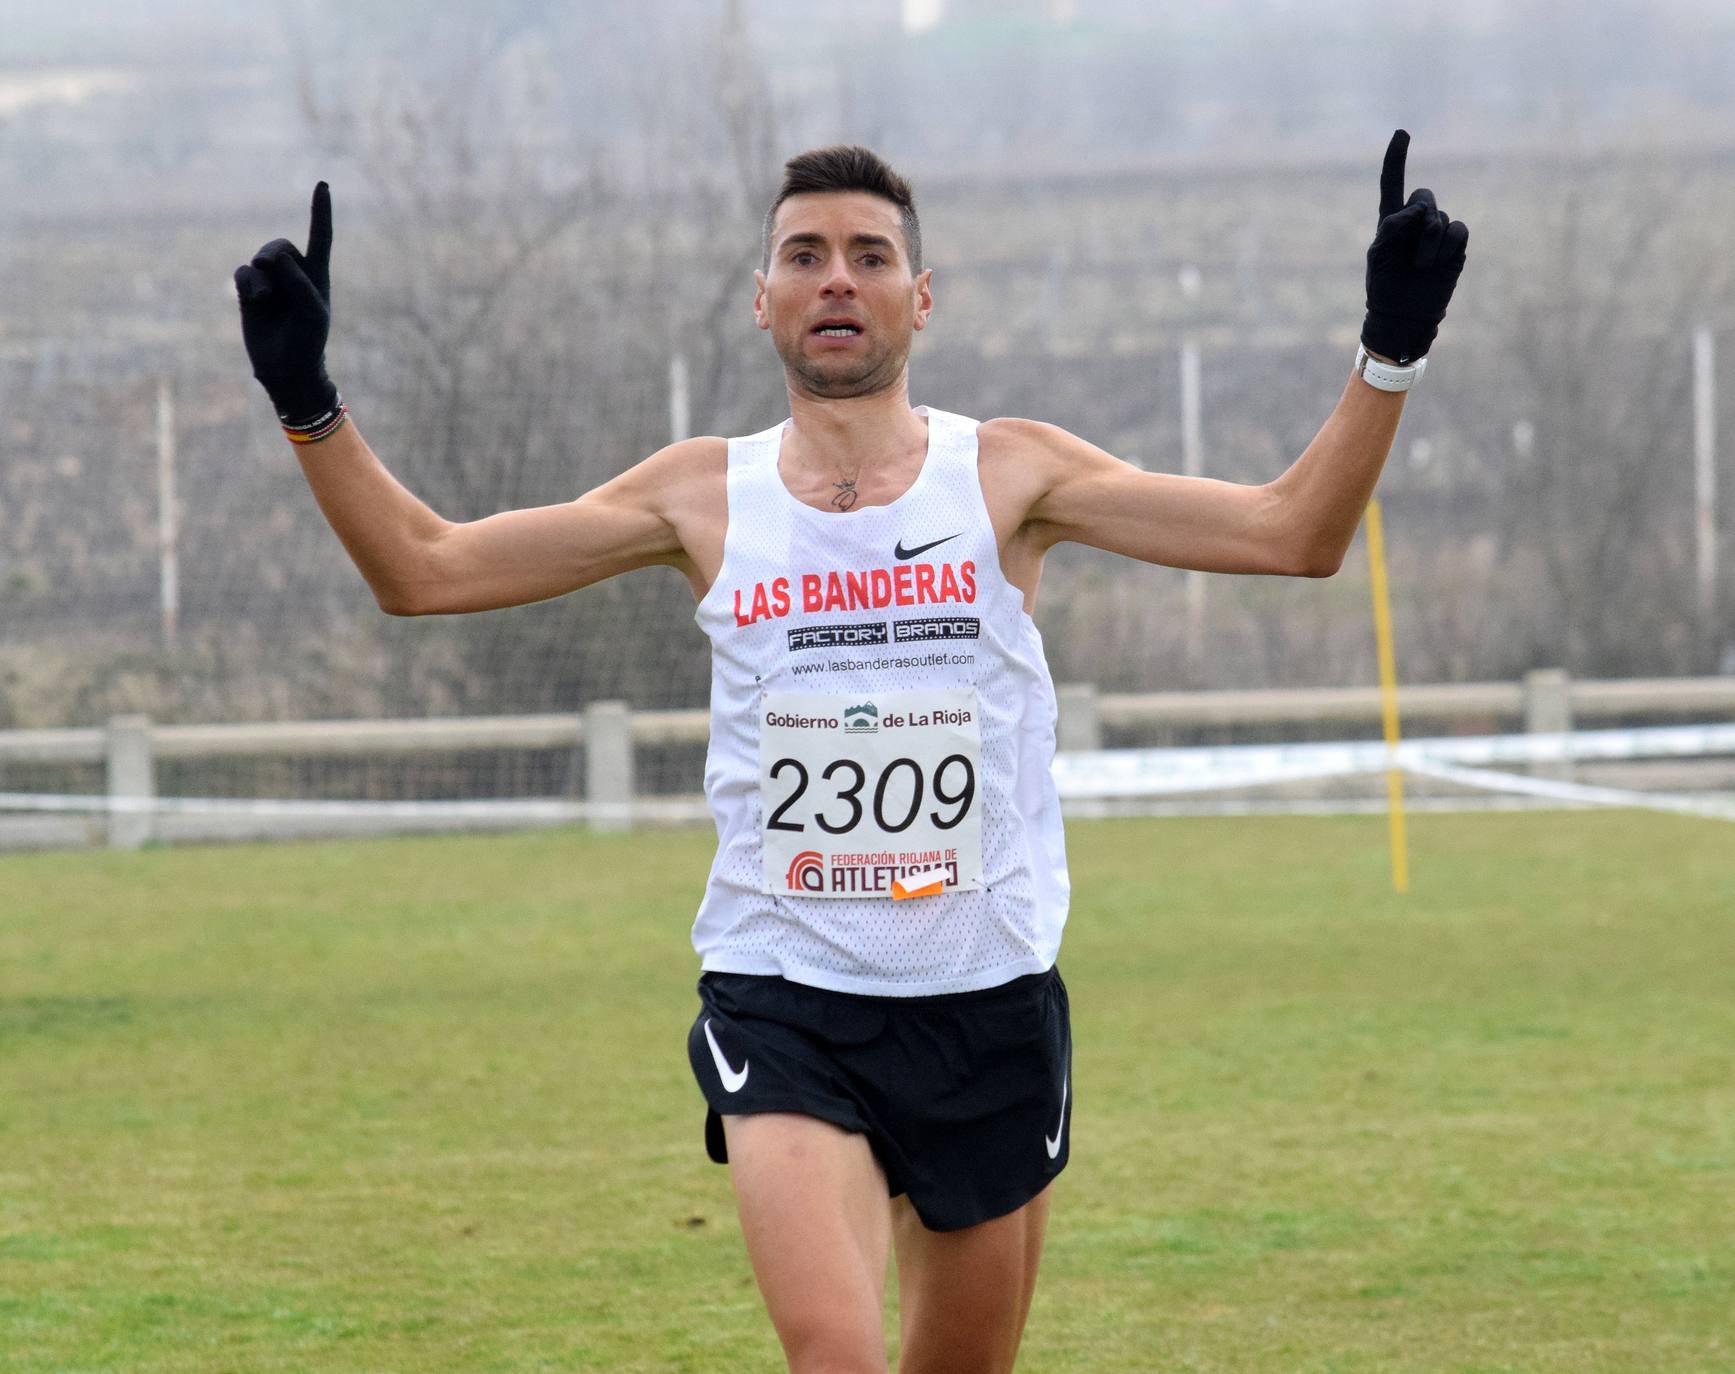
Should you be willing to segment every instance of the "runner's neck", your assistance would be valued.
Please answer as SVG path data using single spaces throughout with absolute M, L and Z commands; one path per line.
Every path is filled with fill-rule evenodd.
M 927 421 L 909 405 L 906 372 L 892 388 L 867 396 L 839 399 L 820 398 L 790 390 L 791 424 L 782 441 L 779 468 L 791 490 L 802 490 L 823 484 L 829 488 L 845 482 L 866 485 L 870 476 L 887 469 L 919 468 L 928 445 Z

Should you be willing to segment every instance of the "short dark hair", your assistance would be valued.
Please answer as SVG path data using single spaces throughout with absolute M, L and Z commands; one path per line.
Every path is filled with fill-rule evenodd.
M 908 182 L 875 152 L 859 145 L 834 145 L 802 152 L 786 162 L 783 182 L 764 219 L 762 266 L 769 269 L 773 223 L 780 205 L 791 196 L 804 193 L 861 191 L 887 199 L 899 208 L 912 274 L 920 272 L 922 261 L 921 234 L 912 191 Z

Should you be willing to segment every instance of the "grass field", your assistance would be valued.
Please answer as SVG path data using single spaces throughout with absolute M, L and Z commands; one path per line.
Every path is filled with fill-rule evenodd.
M 706 1163 L 684 1049 L 696 969 L 685 937 L 710 850 L 709 831 L 602 837 L 567 833 L 0 858 L 0 1369 L 12 1374 L 118 1371 L 758 1371 L 782 1368 L 739 1241 L 724 1170 Z M 1069 826 L 1076 898 L 1061 965 L 1072 991 L 1076 1040 L 1074 1140 L 1020 1368 L 1029 1371 L 1478 1371 L 1735 1371 L 1735 828 L 1652 814 L 1610 813 L 1419 817 L 1410 897 L 1388 891 L 1382 822 L 1368 818 L 1093 822 Z

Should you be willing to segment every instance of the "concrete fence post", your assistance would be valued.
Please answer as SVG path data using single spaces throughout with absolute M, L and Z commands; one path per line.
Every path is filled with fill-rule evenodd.
M 107 791 L 110 798 L 136 804 L 153 800 L 155 796 L 154 765 L 150 735 L 151 721 L 147 715 L 125 715 L 109 718 L 106 729 L 106 755 Z M 110 812 L 107 829 L 109 848 L 138 849 L 152 836 L 153 817 L 150 811 L 141 808 Z
M 1102 748 L 1102 740 L 1097 686 L 1093 683 L 1070 683 L 1059 685 L 1056 690 L 1058 713 L 1056 748 L 1061 752 L 1095 751 Z
M 588 801 L 626 806 L 634 800 L 635 784 L 630 707 L 623 701 L 602 701 L 589 704 L 584 711 L 584 741 L 586 764 L 586 797 Z M 619 816 L 594 817 L 590 824 L 597 831 L 622 831 L 630 828 L 631 821 L 624 811 Z
M 1566 671 L 1557 667 L 1527 671 L 1523 683 L 1523 702 L 1524 724 L 1527 733 L 1566 733 L 1574 729 L 1571 701 L 1571 679 Z M 1534 776 L 1564 781 L 1572 780 L 1573 768 L 1570 760 L 1533 762 L 1530 771 Z

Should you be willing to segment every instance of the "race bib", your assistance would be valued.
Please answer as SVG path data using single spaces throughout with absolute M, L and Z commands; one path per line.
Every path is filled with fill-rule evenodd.
M 978 889 L 981 885 L 980 712 L 974 689 L 886 693 L 869 691 L 861 695 L 765 693 L 760 702 L 760 786 L 764 892 L 817 898 L 918 897 Z

